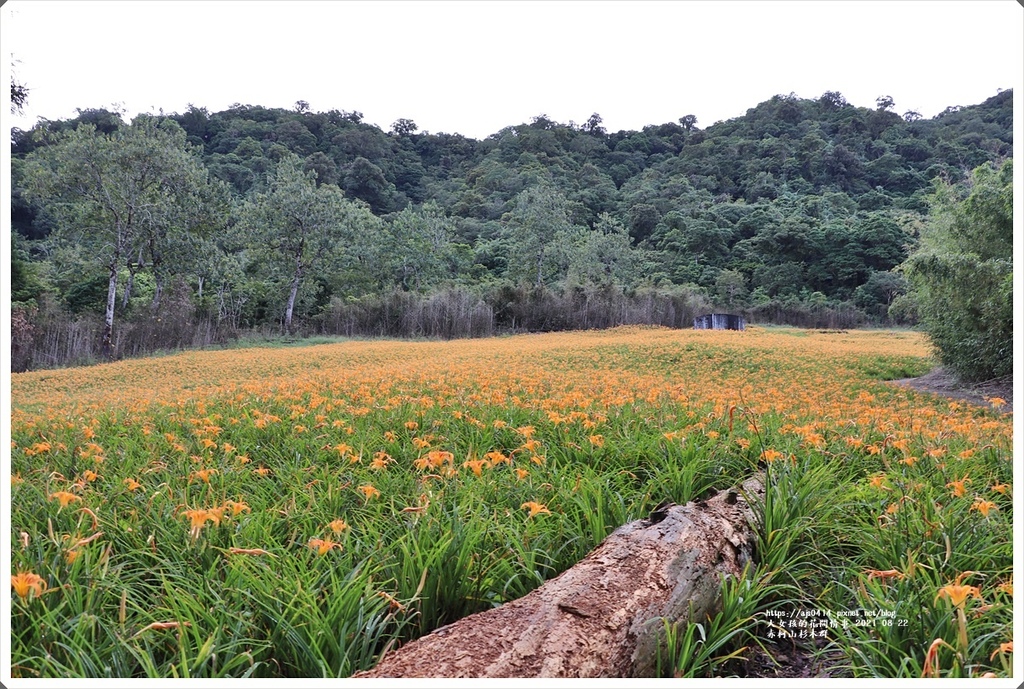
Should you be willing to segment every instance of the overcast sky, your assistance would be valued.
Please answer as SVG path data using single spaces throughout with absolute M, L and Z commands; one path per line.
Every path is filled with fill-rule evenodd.
M 124 1 L 9 0 L 2 8 L 3 50 L 19 81 L 31 89 L 24 117 L 1 113 L 8 125 L 28 129 L 40 118 L 61 119 L 74 116 L 76 108 L 123 107 L 129 118 L 139 112 L 183 112 L 190 102 L 214 112 L 238 103 L 290 108 L 301 98 L 315 111 L 356 110 L 385 130 L 400 116 L 414 120 L 421 129 L 481 138 L 544 113 L 556 121 L 581 123 L 597 111 L 608 130 L 637 129 L 694 114 L 702 127 L 733 117 L 781 92 L 814 99 L 827 90 L 839 91 L 854 105 L 874 107 L 877 96 L 892 95 L 897 113 L 914 110 L 929 118 L 948 106 L 974 104 L 1022 82 L 1024 9 L 1014 0 L 957 1 L 635 2 L 417 2 Z

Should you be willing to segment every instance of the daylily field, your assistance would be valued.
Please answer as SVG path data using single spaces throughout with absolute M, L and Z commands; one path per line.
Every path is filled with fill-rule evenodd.
M 742 482 L 761 467 L 768 481 L 767 501 L 757 506 L 757 563 L 744 581 L 725 582 L 723 613 L 687 630 L 669 630 L 662 675 L 743 676 L 751 652 L 796 643 L 834 676 L 923 677 L 1009 676 L 1012 653 L 1012 423 L 996 398 L 982 408 L 894 386 L 884 380 L 924 374 L 933 363 L 923 334 L 891 331 L 822 332 L 775 328 L 730 332 L 622 328 L 613 330 L 442 342 L 351 341 L 320 345 L 209 351 L 12 376 L 10 511 L 12 676 L 17 677 L 337 677 L 371 667 L 383 650 L 477 611 L 517 598 L 574 564 L 620 524 L 643 517 L 665 498 L 681 503 Z M 785 629 L 778 612 L 829 621 Z

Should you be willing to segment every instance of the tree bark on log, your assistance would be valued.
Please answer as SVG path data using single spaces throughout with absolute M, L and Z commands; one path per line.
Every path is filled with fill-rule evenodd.
M 652 677 L 666 619 L 674 623 L 699 622 L 714 614 L 720 603 L 720 587 L 724 576 L 740 576 L 752 556 L 754 515 L 747 500 L 764 495 L 761 476 L 746 481 L 740 489 L 719 493 L 707 500 L 659 508 L 648 517 L 619 527 L 578 564 L 521 598 L 459 620 L 386 654 L 376 667 L 353 677 Z

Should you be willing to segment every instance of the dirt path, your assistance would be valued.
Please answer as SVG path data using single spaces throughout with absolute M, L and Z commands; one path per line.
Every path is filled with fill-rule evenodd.
M 895 384 L 911 388 L 918 391 L 932 393 L 982 406 L 991 406 L 987 399 L 996 398 L 1003 399 L 1006 403 L 999 408 L 1004 412 L 1013 412 L 1013 386 L 1012 375 L 972 385 L 963 384 L 959 382 L 942 367 L 938 367 L 924 376 L 890 381 Z

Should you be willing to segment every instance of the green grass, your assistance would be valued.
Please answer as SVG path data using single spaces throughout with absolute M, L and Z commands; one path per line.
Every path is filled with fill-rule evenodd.
M 830 376 L 770 394 L 769 401 L 828 387 L 811 410 L 745 401 L 756 393 L 750 376 L 770 377 L 765 386 L 815 375 L 825 357 L 766 351 L 744 358 L 740 339 L 659 346 L 641 343 L 550 351 L 522 375 L 529 392 L 504 378 L 452 382 L 459 364 L 406 381 L 402 390 L 379 393 L 382 377 L 404 375 L 395 363 L 337 391 L 322 359 L 309 366 L 319 378 L 189 397 L 170 403 L 68 410 L 51 418 L 29 418 L 27 403 L 12 430 L 11 572 L 29 571 L 43 577 L 45 592 L 11 597 L 12 677 L 345 677 L 374 665 L 383 651 L 470 614 L 518 598 L 577 563 L 616 527 L 644 516 L 664 498 L 680 503 L 740 484 L 766 463 L 766 496 L 755 504 L 755 559 L 743 578 L 723 581 L 721 609 L 685 628 L 667 625 L 658 672 L 667 677 L 738 676 L 750 651 L 769 642 L 775 612 L 885 610 L 895 624 L 831 629 L 821 651 L 836 659 L 833 673 L 854 677 L 919 677 L 927 670 L 946 678 L 1008 674 L 1007 658 L 995 651 L 1011 638 L 1012 601 L 1004 586 L 1012 572 L 1012 494 L 992 489 L 1012 484 L 1012 463 L 1002 418 L 987 410 L 951 412 L 938 401 L 877 418 L 901 393 L 872 379 L 872 367 L 890 372 L 928 365 L 925 357 L 867 356 L 827 364 Z M 563 376 L 597 377 L 618 396 L 601 402 L 576 389 L 559 393 L 554 383 Z M 942 592 L 958 581 L 980 587 L 960 612 Z M 190 510 L 222 509 L 219 519 L 190 534 Z M 415 467 L 431 449 L 451 451 L 452 461 L 439 467 Z M 475 473 L 466 465 L 490 453 L 509 458 Z M 103 463 L 90 456 L 84 427 L 102 444 Z M 726 371 L 748 387 L 723 398 Z M 69 490 L 79 499 L 62 508 L 54 494 Z M 337 541 L 322 554 L 309 543 L 315 538 Z M 683 373 L 700 367 L 712 372 L 683 381 Z M 533 501 L 547 508 L 533 516 L 522 506 Z M 378 469 L 370 465 L 377 452 L 390 458 Z M 371 484 L 380 494 L 368 498 L 358 489 Z M 335 534 L 329 525 L 339 518 L 348 525 Z M 952 495 L 967 476 L 965 496 Z M 540 446 L 525 449 L 530 434 Z

